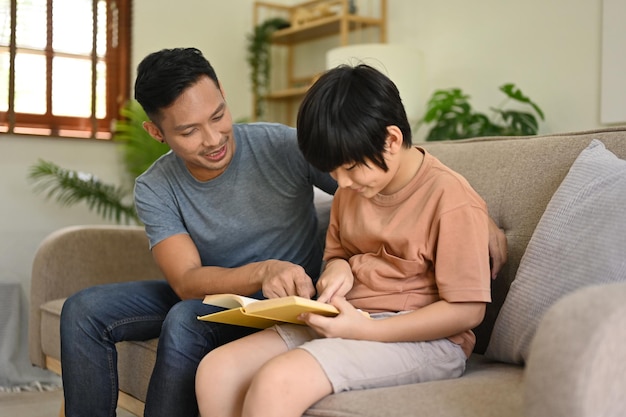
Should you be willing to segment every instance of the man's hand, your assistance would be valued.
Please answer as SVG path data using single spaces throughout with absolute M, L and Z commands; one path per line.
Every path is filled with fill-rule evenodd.
M 491 272 L 491 278 L 495 279 L 507 260 L 508 255 L 507 246 L 507 240 L 504 233 L 493 220 L 490 216 L 489 227 L 489 244 L 488 242 L 489 255 L 492 261 Z
M 273 260 L 269 260 L 260 263 L 260 271 L 262 282 L 262 291 L 264 296 L 268 298 L 284 297 L 294 295 L 300 296 L 306 298 L 311 298 L 315 293 L 312 280 L 306 273 L 303 267 L 286 261 Z
M 178 234 L 165 239 L 153 247 L 152 254 L 171 286 L 181 299 L 201 299 L 207 294 L 227 293 L 244 294 L 252 294 L 262 290 L 264 295 L 269 298 L 293 295 L 298 295 L 310 299 L 315 293 L 312 280 L 302 267 L 285 261 L 271 260 L 256 262 L 232 268 L 212 266 L 202 266 L 199 254 L 191 238 L 186 234 Z

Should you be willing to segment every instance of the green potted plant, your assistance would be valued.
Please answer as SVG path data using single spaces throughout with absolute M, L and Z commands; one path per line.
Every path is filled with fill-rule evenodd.
M 140 105 L 135 101 L 131 99 L 120 112 L 122 117 L 116 123 L 113 139 L 118 145 L 122 154 L 128 178 L 127 185 L 117 186 L 103 183 L 100 179 L 91 174 L 65 169 L 50 161 L 40 160 L 30 168 L 29 178 L 34 184 L 35 192 L 45 193 L 47 198 L 55 198 L 57 202 L 64 206 L 69 206 L 82 202 L 86 203 L 88 207 L 105 219 L 127 224 L 134 223 L 139 223 L 132 196 L 132 186 L 135 178 L 144 171 L 157 159 L 169 150 L 168 146 L 155 140 L 144 130 L 142 125 L 148 118 Z
M 474 111 L 468 100 L 471 97 L 458 88 L 435 91 L 428 102 L 424 117 L 417 123 L 416 130 L 425 125 L 430 125 L 430 129 L 425 139 L 427 141 L 450 140 L 474 137 L 493 136 L 511 136 L 536 135 L 538 131 L 538 118 L 544 121 L 544 114 L 540 107 L 526 96 L 512 83 L 506 83 L 499 88 L 506 96 L 505 100 L 500 106 L 490 108 L 492 113 L 491 118 L 483 113 Z M 504 108 L 511 100 L 531 108 L 531 112 Z
M 277 30 L 285 28 L 290 26 L 289 21 L 279 17 L 266 20 L 256 26 L 251 34 L 248 34 L 247 61 L 250 66 L 250 77 L 255 103 L 254 119 L 262 121 L 265 110 L 265 96 L 269 92 L 271 61 L 271 55 L 270 42 L 272 34 Z

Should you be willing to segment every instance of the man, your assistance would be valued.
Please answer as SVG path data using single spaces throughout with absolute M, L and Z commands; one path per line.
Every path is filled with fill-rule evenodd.
M 151 120 L 143 125 L 154 139 L 167 143 L 172 149 L 136 180 L 135 196 L 138 213 L 145 226 L 154 258 L 167 280 L 112 284 L 83 290 L 66 300 L 61 317 L 61 348 L 66 417 L 114 416 L 117 400 L 116 341 L 159 338 L 157 359 L 147 394 L 145 416 L 198 416 L 193 383 L 197 366 L 205 354 L 216 347 L 250 333 L 255 330 L 198 321 L 195 316 L 211 313 L 213 308 L 201 303 L 202 296 L 212 293 L 236 293 L 268 298 L 290 295 L 311 297 L 315 294 L 314 283 L 320 271 L 322 252 L 317 236 L 317 220 L 313 203 L 313 186 L 333 194 L 337 186 L 332 178 L 309 165 L 298 150 L 295 129 L 276 124 L 233 125 L 224 93 L 213 68 L 196 48 L 178 48 L 156 52 L 147 56 L 138 66 L 135 96 Z M 490 243 L 496 273 L 505 261 L 505 238 L 493 223 Z

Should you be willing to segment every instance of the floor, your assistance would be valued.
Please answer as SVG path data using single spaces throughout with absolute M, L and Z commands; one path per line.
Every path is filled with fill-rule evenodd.
M 0 392 L 0 417 L 58 417 L 60 408 L 62 401 L 62 390 L 56 390 L 54 391 L 30 392 L 8 393 L 10 392 Z M 117 417 L 132 417 L 134 416 L 125 410 L 117 409 Z

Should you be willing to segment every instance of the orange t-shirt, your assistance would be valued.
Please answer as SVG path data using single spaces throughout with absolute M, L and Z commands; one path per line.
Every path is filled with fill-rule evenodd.
M 391 312 L 415 310 L 442 299 L 449 302 L 491 302 L 488 243 L 488 215 L 485 203 L 464 178 L 447 167 L 423 149 L 417 148 L 425 154 L 422 165 L 412 180 L 401 190 L 391 195 L 379 195 L 369 200 L 349 189 L 338 189 L 334 197 L 326 242 L 324 259 L 342 258 L 349 261 L 355 278 L 353 287 L 345 297 L 356 307 L 369 312 Z M 474 332 L 469 331 L 448 338 L 462 347 L 468 357 L 475 344 Z

